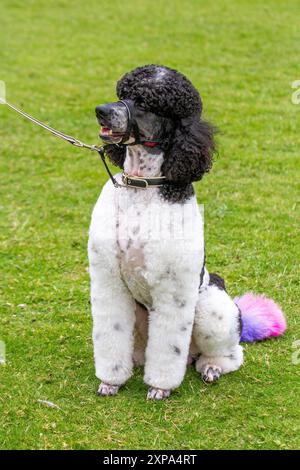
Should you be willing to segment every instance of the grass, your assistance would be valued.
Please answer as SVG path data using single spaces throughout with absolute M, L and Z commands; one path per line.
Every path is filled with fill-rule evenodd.
M 245 346 L 245 366 L 236 373 L 226 376 L 215 386 L 204 386 L 194 370 L 189 369 L 182 385 L 167 402 L 147 404 L 141 370 L 137 370 L 120 395 L 112 399 L 100 399 L 95 396 L 97 385 L 93 366 L 86 247 L 90 213 L 107 176 L 94 154 L 70 147 L 0 106 L 1 200 L 1 294 L 0 339 L 6 343 L 7 363 L 0 366 L 0 448 L 8 449 L 294 449 L 300 446 L 299 395 L 300 365 L 292 364 L 293 342 L 300 338 L 299 315 L 299 123 L 300 107 L 291 103 L 291 83 L 299 78 L 300 33 L 298 1 L 192 0 L 158 1 L 136 0 L 101 2 L 94 0 L 69 2 L 65 0 L 1 0 L 0 77 L 7 84 L 7 99 L 55 127 L 94 144 L 98 132 L 93 110 L 96 104 L 115 99 L 114 83 L 126 71 L 146 63 L 161 63 L 177 68 L 188 75 L 201 92 L 206 114 L 221 130 L 218 137 L 219 153 L 212 172 L 196 185 L 199 202 L 205 204 L 206 246 L 209 268 L 224 275 L 232 296 L 249 290 L 267 294 L 281 304 L 288 318 L 289 331 L 281 339 Z M 51 400 L 59 409 L 46 407 L 37 400 Z

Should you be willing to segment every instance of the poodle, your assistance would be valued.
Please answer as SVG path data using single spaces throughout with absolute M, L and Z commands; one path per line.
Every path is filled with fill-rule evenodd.
M 195 361 L 196 369 L 206 383 L 216 382 L 221 375 L 239 369 L 243 362 L 243 351 L 240 341 L 252 341 L 280 335 L 286 328 L 285 319 L 280 309 L 272 300 L 251 294 L 233 300 L 227 293 L 223 279 L 219 275 L 208 272 L 205 263 L 203 216 L 198 206 L 192 183 L 201 179 L 211 168 L 215 149 L 214 128 L 202 118 L 202 102 L 198 92 L 187 78 L 177 71 L 164 66 L 146 65 L 126 74 L 117 84 L 117 94 L 119 101 L 96 106 L 96 116 L 101 128 L 99 135 L 103 142 L 105 151 L 111 162 L 123 170 L 105 184 L 93 211 L 90 228 L 88 248 L 91 284 L 91 304 L 93 320 L 93 338 L 96 375 L 101 382 L 98 391 L 101 396 L 115 395 L 132 374 L 133 364 L 144 365 L 144 381 L 149 387 L 147 398 L 160 400 L 168 397 L 182 382 L 187 364 Z

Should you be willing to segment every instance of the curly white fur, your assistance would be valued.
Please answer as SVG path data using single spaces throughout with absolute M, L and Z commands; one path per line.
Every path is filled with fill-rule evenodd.
M 135 362 L 140 363 L 145 362 L 145 382 L 152 387 L 165 390 L 173 389 L 179 386 L 184 377 L 193 329 L 194 351 L 203 354 L 197 361 L 197 370 L 204 374 L 205 366 L 219 367 L 222 374 L 236 369 L 242 364 L 242 351 L 239 345 L 238 320 L 239 310 L 225 292 L 210 284 L 207 270 L 199 292 L 200 275 L 204 262 L 204 244 L 203 221 L 195 196 L 184 203 L 171 203 L 161 197 L 157 188 L 141 189 L 115 189 L 110 181 L 104 187 L 92 214 L 88 249 L 90 266 L 94 351 L 97 377 L 106 384 L 121 385 L 130 377 L 133 368 L 135 312 L 137 307 L 139 337 L 138 349 L 135 353 Z M 133 146 L 127 153 L 125 164 L 126 173 L 146 176 L 144 171 L 147 167 L 147 176 L 159 176 L 163 157 L 150 155 L 143 146 Z M 136 301 L 145 306 L 149 315 L 143 315 L 144 308 L 136 305 Z M 120 182 L 120 173 L 116 177 Z

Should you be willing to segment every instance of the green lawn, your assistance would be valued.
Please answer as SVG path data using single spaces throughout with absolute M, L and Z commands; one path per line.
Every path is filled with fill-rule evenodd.
M 210 270 L 223 274 L 233 296 L 249 290 L 267 294 L 281 304 L 288 318 L 289 331 L 281 339 L 245 346 L 245 365 L 239 372 L 224 376 L 216 386 L 206 386 L 193 369 L 189 369 L 183 384 L 167 402 L 146 402 L 146 388 L 139 369 L 119 395 L 110 399 L 97 398 L 92 350 L 87 251 L 87 235 L 91 211 L 107 175 L 94 154 L 71 147 L 21 118 L 4 106 L 0 106 L 1 293 L 0 339 L 6 343 L 7 363 L 0 366 L 0 448 L 5 449 L 148 449 L 293 449 L 300 446 L 300 365 L 292 364 L 293 342 L 300 339 L 299 312 L 299 191 L 300 106 L 291 103 L 292 82 L 300 78 L 299 60 L 300 54 L 299 1 L 209 0 L 133 1 L 2 0 L 0 8 L 0 79 L 7 83 L 7 99 L 55 127 L 91 143 L 96 143 L 98 130 L 94 115 L 94 105 L 114 99 L 115 82 L 126 71 L 146 63 L 161 63 L 178 69 L 189 76 L 202 94 L 206 116 L 219 127 L 219 154 L 211 173 L 196 185 L 199 202 L 205 205 L 207 263 Z M 44 406 L 37 400 L 51 400 L 60 409 Z

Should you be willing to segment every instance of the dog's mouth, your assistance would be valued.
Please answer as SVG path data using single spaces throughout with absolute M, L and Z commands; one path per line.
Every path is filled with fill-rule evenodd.
M 99 135 L 100 139 L 101 139 L 106 142 L 114 142 L 112 143 L 120 142 L 122 139 L 124 134 L 115 130 L 114 130 L 106 125 L 99 124 L 101 125 Z

